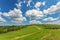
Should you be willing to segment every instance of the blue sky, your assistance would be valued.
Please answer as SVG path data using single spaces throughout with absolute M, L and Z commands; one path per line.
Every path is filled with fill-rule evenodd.
M 60 0 L 0 0 L 0 25 L 18 25 L 31 24 L 60 24 Z

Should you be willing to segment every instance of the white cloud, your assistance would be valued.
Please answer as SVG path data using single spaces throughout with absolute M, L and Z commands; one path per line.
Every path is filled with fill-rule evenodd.
M 7 21 L 1 17 L 0 18 L 0 22 L 4 22 L 3 23 Z
M 24 17 L 20 17 L 22 18 L 14 18 L 14 21 L 26 21 L 26 18 Z
M 29 4 L 33 1 L 32 0 L 28 0 L 27 7 L 31 5 Z
M 50 17 L 43 19 L 43 21 L 54 21 L 59 19 L 59 17 L 56 18 Z
M 30 23 L 31 24 L 43 24 L 39 21 L 35 20 L 31 20 Z
M 26 0 L 24 0 L 23 4 L 24 3 L 26 3 Z
M 11 10 L 7 13 L 3 13 L 3 15 L 7 17 L 12 18 L 22 17 L 22 13 L 21 10 L 14 8 L 14 10 Z
M 22 6 L 22 2 L 17 2 L 19 3 L 15 4 L 17 7 L 18 8 L 20 8 Z
M 0 12 L 0 15 L 2 15 L 2 12 Z
M 4 13 L 0 12 L 0 23 L 3 23 L 7 21 L 3 18 L 2 19 L 2 14 Z
M 44 16 L 44 15 L 41 11 L 34 9 L 30 10 L 29 9 L 26 13 L 26 16 L 29 16 L 31 19 L 31 17 L 40 18 Z
M 37 10 L 41 10 L 40 9 L 39 7 L 43 5 L 43 6 L 47 3 L 44 1 L 42 2 L 36 2 L 35 6 L 34 6 Z
M 44 2 L 42 2 L 43 7 L 46 3 L 45 0 Z
M 59 1 L 56 5 L 52 5 L 51 7 L 46 10 L 43 10 L 43 13 L 46 14 L 55 14 L 56 12 L 60 12 L 60 3 Z
M 12 21 L 12 22 L 21 23 L 24 21 L 26 21 L 26 18 L 24 17 L 20 17 L 22 18 L 14 18 Z
M 46 24 L 55 24 L 60 25 L 60 19 L 55 21 L 49 22 L 44 23 Z
M 41 2 L 38 2 L 35 4 L 35 8 L 39 8 L 41 6 Z
M 48 24 L 56 24 L 60 25 L 60 18 L 59 20 L 47 23 Z
M 23 17 L 22 12 L 21 10 L 14 8 L 14 10 L 11 10 L 7 13 L 3 13 L 4 16 L 8 18 L 12 19 L 12 21 L 16 22 L 20 21 L 18 22 L 26 21 L 26 19 L 27 18 Z

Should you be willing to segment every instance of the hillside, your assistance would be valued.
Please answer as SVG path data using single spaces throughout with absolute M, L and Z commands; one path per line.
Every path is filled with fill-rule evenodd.
M 60 25 L 41 25 L 43 24 L 39 25 L 40 24 L 36 25 L 26 25 L 25 28 L 17 30 L 11 31 L 6 33 L 0 34 L 0 40 L 60 40 L 60 28 L 59 30 L 60 26 Z

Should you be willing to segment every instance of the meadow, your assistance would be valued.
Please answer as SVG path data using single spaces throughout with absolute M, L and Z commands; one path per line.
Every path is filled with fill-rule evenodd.
M 30 25 L 20 26 L 1 26 L 0 29 L 0 40 L 60 40 L 60 25 L 48 24 L 32 24 L 34 25 Z

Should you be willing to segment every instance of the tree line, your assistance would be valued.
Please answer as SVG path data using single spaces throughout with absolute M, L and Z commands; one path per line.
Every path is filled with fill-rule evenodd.
M 23 26 L 16 26 L 12 25 L 14 26 L 0 26 L 0 34 L 5 33 L 12 31 L 19 30 L 27 27 Z

